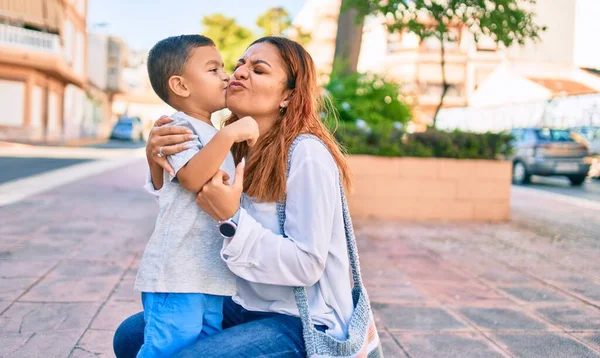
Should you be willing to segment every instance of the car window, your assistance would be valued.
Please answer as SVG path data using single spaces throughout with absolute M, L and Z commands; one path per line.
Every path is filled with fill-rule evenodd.
M 510 131 L 515 140 L 522 140 L 522 138 L 523 130 L 519 129 L 514 129 Z
M 538 138 L 537 137 L 535 131 L 531 130 L 526 130 L 524 136 L 524 140 L 528 142 L 533 142 L 537 141 Z
M 543 128 L 536 131 L 537 137 L 538 139 L 547 141 L 566 142 L 572 142 L 574 141 L 569 130 Z
M 600 128 L 587 128 L 586 127 L 585 132 L 583 132 L 585 138 L 589 140 L 600 139 Z
M 133 123 L 131 122 L 125 122 L 119 121 L 116 125 L 116 127 L 124 129 L 129 129 L 133 127 Z

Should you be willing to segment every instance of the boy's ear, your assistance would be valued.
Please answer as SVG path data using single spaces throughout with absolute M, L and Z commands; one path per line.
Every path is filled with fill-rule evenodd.
M 190 92 L 187 86 L 183 77 L 179 76 L 171 76 L 168 81 L 168 86 L 171 91 L 172 92 L 177 96 L 186 98 L 190 96 Z

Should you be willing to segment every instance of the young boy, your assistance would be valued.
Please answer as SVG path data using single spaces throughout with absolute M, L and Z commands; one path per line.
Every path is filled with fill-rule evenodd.
M 173 175 L 166 173 L 159 201 L 159 211 L 154 232 L 148 243 L 141 261 L 135 285 L 142 293 L 145 321 L 144 342 L 137 357 L 168 357 L 196 340 L 221 330 L 223 297 L 235 294 L 235 278 L 220 257 L 222 238 L 217 230 L 217 223 L 196 205 L 195 196 L 220 168 L 233 179 L 235 166 L 230 150 L 234 142 L 248 141 L 251 146 L 258 137 L 258 126 L 252 118 L 245 117 L 218 132 L 210 123 L 211 113 L 224 108 L 228 77 L 223 70 L 223 61 L 212 40 L 200 35 L 183 35 L 165 39 L 157 43 L 149 53 L 148 70 L 152 87 L 161 99 L 179 112 L 172 115 L 170 125 L 189 127 L 193 133 L 185 151 L 166 157 L 174 171 Z

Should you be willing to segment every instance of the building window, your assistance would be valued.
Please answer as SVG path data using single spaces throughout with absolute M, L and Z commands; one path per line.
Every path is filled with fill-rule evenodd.
M 460 46 L 461 36 L 461 28 L 455 27 L 448 30 L 448 39 L 444 44 L 445 51 L 449 51 L 449 52 L 458 50 Z M 431 52 L 436 52 L 441 51 L 441 43 L 439 39 L 435 37 L 430 37 L 423 40 L 420 46 L 422 51 Z
M 477 41 L 476 46 L 477 51 L 490 52 L 494 52 L 498 50 L 498 44 L 490 37 L 483 35 L 479 37 Z
M 421 85 L 421 92 L 423 95 L 440 97 L 442 94 L 442 84 L 438 83 L 426 83 Z M 464 97 L 464 85 L 460 84 L 449 84 L 448 89 L 446 93 L 446 97 Z
M 387 40 L 387 53 L 394 53 L 398 52 L 403 48 L 402 43 L 403 39 L 403 35 L 401 32 L 397 31 L 396 32 L 389 34 Z

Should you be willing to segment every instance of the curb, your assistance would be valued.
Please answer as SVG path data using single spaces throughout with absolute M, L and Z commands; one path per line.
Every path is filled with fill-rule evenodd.
M 144 156 L 140 151 L 132 155 L 115 159 L 107 159 L 87 162 L 49 171 L 21 179 L 14 180 L 0 185 L 0 207 L 18 202 L 34 195 L 39 194 L 70 183 L 76 181 L 114 169 L 124 166 L 139 160 L 142 160 Z
M 540 196 L 545 198 L 580 207 L 588 209 L 600 211 L 600 202 L 583 198 L 579 198 L 561 194 L 548 192 L 536 189 L 513 185 L 511 189 L 512 193 L 523 193 L 523 194 Z

